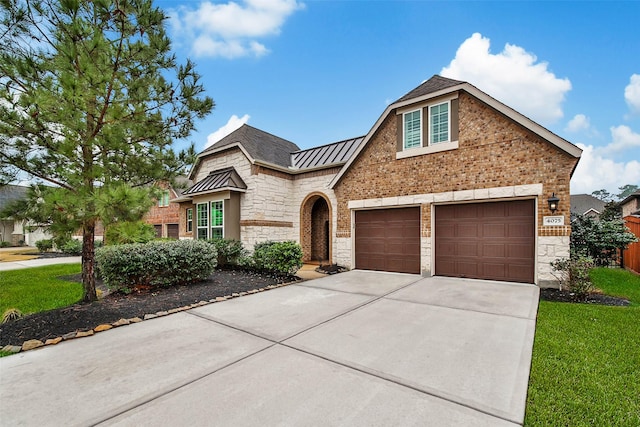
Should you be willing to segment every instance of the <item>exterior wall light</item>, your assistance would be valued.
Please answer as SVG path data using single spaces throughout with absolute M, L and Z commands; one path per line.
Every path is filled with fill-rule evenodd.
M 551 194 L 553 195 L 549 198 L 548 199 L 548 203 L 550 211 L 553 213 L 558 209 L 560 199 L 554 195 L 556 194 L 554 193 Z

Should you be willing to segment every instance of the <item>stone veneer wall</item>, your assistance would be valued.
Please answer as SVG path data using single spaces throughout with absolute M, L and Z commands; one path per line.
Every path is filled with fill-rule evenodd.
M 560 208 L 553 214 L 565 216 L 565 224 L 570 224 L 569 182 L 571 172 L 578 160 L 560 150 L 533 133 L 507 118 L 476 98 L 461 91 L 459 95 L 459 149 L 418 156 L 396 159 L 397 135 L 397 118 L 392 112 L 382 123 L 367 145 L 334 188 L 337 199 L 336 244 L 334 259 L 350 266 L 353 252 L 351 237 L 352 227 L 352 209 L 391 205 L 418 204 L 422 207 L 422 230 L 423 270 L 425 274 L 430 274 L 431 242 L 431 204 L 436 203 L 461 202 L 467 200 L 510 199 L 520 197 L 514 190 L 523 186 L 540 185 L 542 189 L 537 193 L 538 247 L 545 245 L 545 253 L 562 254 L 567 252 L 570 227 L 542 227 L 542 216 L 551 215 L 545 199 L 554 192 L 561 199 Z M 538 256 L 538 282 L 554 279 L 548 275 L 546 266 L 548 255 Z M 350 205 L 350 201 L 363 201 L 362 207 Z M 416 196 L 423 196 L 423 201 L 410 200 Z M 366 200 L 371 200 L 371 206 L 364 206 Z M 551 252 L 547 246 L 554 246 Z

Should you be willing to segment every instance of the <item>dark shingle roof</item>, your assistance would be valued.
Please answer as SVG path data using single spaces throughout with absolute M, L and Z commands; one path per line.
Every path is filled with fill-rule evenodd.
M 578 194 L 576 195 L 571 195 L 571 206 L 570 210 L 572 214 L 579 215 L 583 215 L 593 208 L 599 214 L 603 213 L 605 206 L 605 202 L 589 194 Z
M 301 150 L 296 144 L 248 125 L 244 125 L 203 151 L 200 156 L 205 155 L 209 152 L 237 143 L 240 143 L 253 159 L 264 162 L 273 164 L 284 167 L 290 166 L 290 156 L 292 152 Z
M 465 83 L 465 82 L 442 77 L 438 75 L 434 75 L 434 76 L 406 94 L 397 100 L 395 103 L 404 101 L 408 100 L 432 93 L 454 86 Z
M 291 163 L 293 168 L 298 169 L 308 169 L 321 167 L 325 167 L 333 165 L 342 165 L 349 159 L 363 140 L 364 136 L 353 138 L 321 146 L 295 152 L 291 154 Z
M 0 187 L 0 210 L 4 209 L 8 205 L 17 200 L 25 199 L 27 197 L 28 187 L 21 186 L 15 185 L 4 185 Z
M 246 190 L 247 186 L 233 167 L 226 168 L 211 172 L 203 179 L 192 186 L 182 193 L 183 196 L 224 189 L 233 189 Z

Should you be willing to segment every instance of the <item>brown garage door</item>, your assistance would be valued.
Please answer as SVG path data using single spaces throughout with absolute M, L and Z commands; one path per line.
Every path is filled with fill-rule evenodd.
M 405 208 L 363 211 L 355 211 L 355 266 L 359 269 L 411 273 L 420 274 L 420 208 Z
M 530 283 L 534 281 L 534 257 L 535 241 L 534 200 L 437 206 L 435 210 L 435 275 L 462 277 Z
M 168 238 L 177 239 L 179 238 L 179 225 L 177 224 L 167 224 L 167 236 Z

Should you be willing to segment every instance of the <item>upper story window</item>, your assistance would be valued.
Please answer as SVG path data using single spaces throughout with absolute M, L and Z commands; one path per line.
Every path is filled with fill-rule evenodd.
M 396 159 L 399 159 L 458 149 L 459 127 L 459 101 L 456 93 L 446 97 L 440 97 L 434 100 L 429 100 L 404 107 L 397 110 L 397 142 Z
M 421 110 L 417 110 L 409 112 L 403 114 L 403 148 L 408 149 L 422 146 L 422 141 Z
M 450 133 L 449 101 L 435 105 L 429 107 L 429 117 L 430 121 L 429 128 L 429 143 L 434 144 L 444 142 L 448 142 Z
M 164 207 L 169 206 L 169 190 L 163 190 L 163 191 L 159 199 L 158 200 L 158 206 L 160 207 Z

